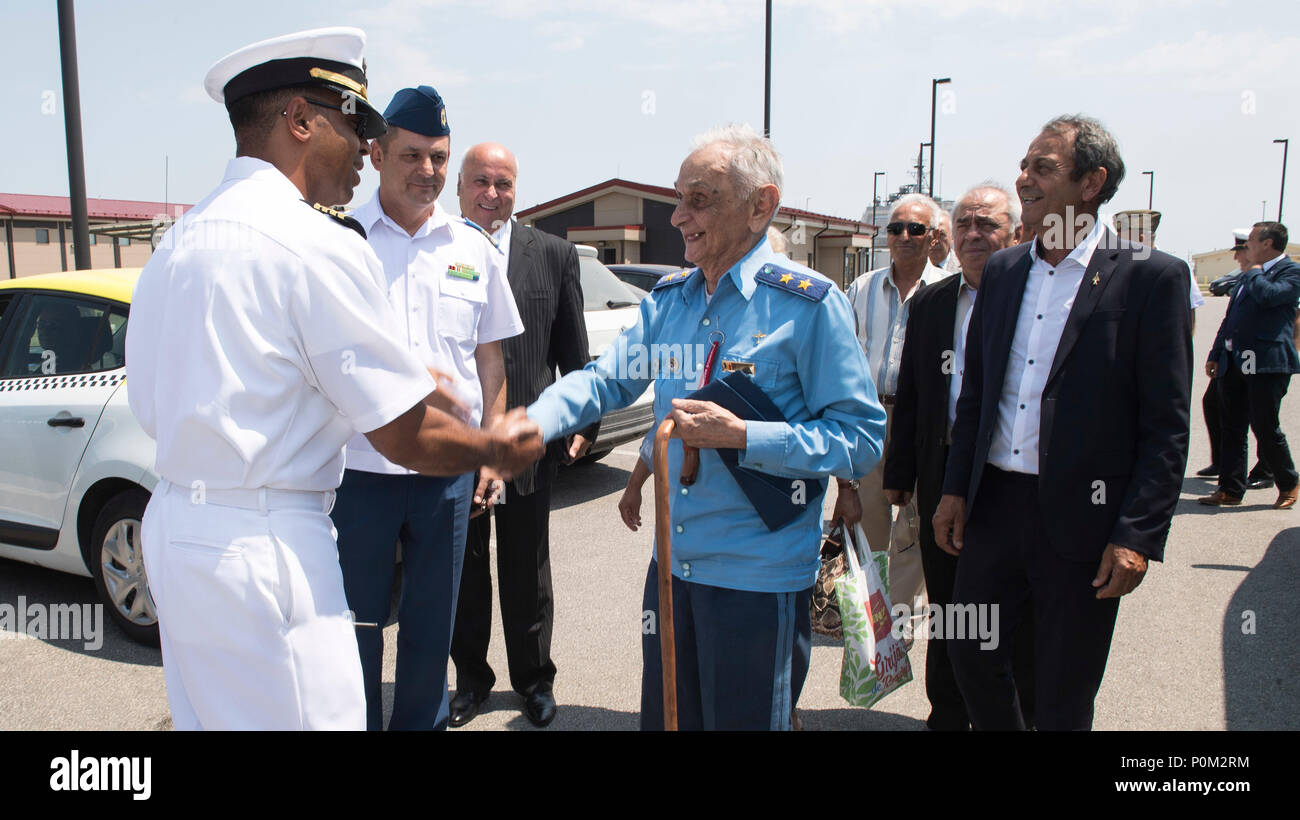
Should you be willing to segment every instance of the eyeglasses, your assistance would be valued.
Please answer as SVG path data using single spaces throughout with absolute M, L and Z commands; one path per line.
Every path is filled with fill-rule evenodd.
M 365 142 L 366 139 L 365 134 L 367 130 L 368 121 L 369 117 L 367 113 L 361 112 L 352 112 L 356 119 L 353 124 L 358 138 Z M 303 99 L 310 104 L 335 110 L 345 113 L 342 107 L 309 99 L 304 97 Z
M 902 234 L 905 228 L 909 236 L 917 237 L 922 236 L 929 230 L 929 226 L 918 222 L 906 222 L 897 221 L 889 223 L 886 227 L 887 234 L 898 236 Z

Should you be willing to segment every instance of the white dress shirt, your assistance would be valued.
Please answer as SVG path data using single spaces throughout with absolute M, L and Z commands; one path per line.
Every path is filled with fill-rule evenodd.
M 857 335 L 868 360 L 871 374 L 879 396 L 893 396 L 896 392 L 911 297 L 922 287 L 937 283 L 949 274 L 927 261 L 918 282 L 907 295 L 900 292 L 894 280 L 893 265 L 866 273 L 850 284 L 847 294 L 854 311 Z
M 508 271 L 508 262 L 510 254 L 510 246 L 513 235 L 513 225 L 515 221 L 513 217 L 505 221 L 505 223 L 492 235 L 497 244 L 497 248 L 503 260 L 501 264 L 503 269 Z
M 948 427 L 950 431 L 955 421 L 956 408 L 963 384 L 966 343 L 970 320 L 977 295 L 977 290 L 971 287 L 964 276 L 960 281 L 957 296 L 954 324 L 954 369 L 951 375 L 948 402 Z
M 213 490 L 266 488 L 317 491 L 337 489 L 343 473 L 343 449 L 350 436 L 381 427 L 422 401 L 435 385 L 422 363 L 391 336 L 396 317 L 376 282 L 382 275 L 379 260 L 360 235 L 303 202 L 301 192 L 273 165 L 250 156 L 230 160 L 221 185 L 170 228 L 136 282 L 126 343 L 130 407 L 146 433 L 157 441 L 156 468 L 160 476 L 180 488 Z
M 471 409 L 471 424 L 478 425 L 482 419 L 483 400 L 475 356 L 477 345 L 515 336 L 524 330 L 505 272 L 505 260 L 481 230 L 449 215 L 436 201 L 430 217 L 413 236 L 384 213 L 377 194 L 352 214 L 366 230 L 369 242 L 382 264 L 381 281 L 396 318 L 390 334 L 426 365 L 452 375 L 459 398 Z M 406 474 L 412 472 L 389 462 L 360 435 L 347 444 L 347 468 L 379 473 Z
M 1108 230 L 1099 219 L 1082 242 L 1055 268 L 1037 255 L 1037 241 L 1032 244 L 1029 253 L 1032 261 L 1021 302 L 998 406 L 997 420 L 987 462 L 1003 470 L 1036 475 L 1039 471 L 1038 458 L 1042 395 L 1066 322 L 1092 256 Z M 1116 239 L 1112 236 L 1107 246 L 1113 247 Z

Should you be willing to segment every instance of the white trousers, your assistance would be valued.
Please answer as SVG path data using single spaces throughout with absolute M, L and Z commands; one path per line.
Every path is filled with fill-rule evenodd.
M 153 494 L 142 523 L 143 556 L 159 619 L 165 681 L 175 730 L 248 730 L 365 729 L 366 719 L 361 669 L 352 617 L 345 598 L 335 536 L 323 493 L 275 498 L 258 510 L 220 504 L 221 492 L 191 491 L 162 481 Z

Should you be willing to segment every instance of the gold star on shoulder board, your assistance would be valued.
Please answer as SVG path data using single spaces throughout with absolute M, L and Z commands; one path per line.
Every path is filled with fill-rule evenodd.
M 811 285 L 811 280 L 804 279 L 799 282 L 798 287 L 802 290 L 807 290 Z
M 788 283 L 794 279 L 793 275 L 789 273 L 784 273 L 780 278 L 780 283 Z

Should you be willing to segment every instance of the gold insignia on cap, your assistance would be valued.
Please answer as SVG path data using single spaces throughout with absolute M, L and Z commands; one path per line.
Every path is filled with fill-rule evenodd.
M 445 106 L 441 112 L 441 124 L 443 128 L 447 128 L 447 116 Z
M 310 76 L 340 85 L 356 94 L 363 100 L 368 101 L 366 86 L 344 75 L 323 69 L 314 67 L 309 70 Z

